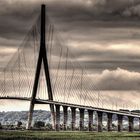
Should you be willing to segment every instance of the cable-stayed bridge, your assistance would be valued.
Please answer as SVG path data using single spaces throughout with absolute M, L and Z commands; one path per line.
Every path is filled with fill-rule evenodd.
M 63 108 L 63 120 L 64 130 L 68 129 L 67 128 L 68 114 L 68 107 L 71 111 L 71 129 L 75 131 L 76 117 L 76 109 L 80 110 L 79 111 L 80 117 L 79 126 L 80 130 L 84 130 L 84 113 L 86 109 L 88 112 L 88 118 L 89 122 L 88 126 L 90 132 L 93 128 L 93 112 L 96 111 L 98 118 L 98 131 L 102 131 L 102 117 L 103 113 L 107 113 L 108 119 L 107 123 L 108 125 L 108 131 L 112 131 L 112 118 L 113 114 L 116 114 L 118 119 L 118 131 L 121 131 L 123 126 L 122 125 L 123 116 L 128 116 L 129 131 L 133 131 L 134 123 L 134 118 L 140 119 L 140 113 L 133 113 L 129 111 L 124 111 L 110 109 L 109 103 L 111 101 L 100 94 L 100 90 L 94 85 L 94 79 L 91 79 L 87 72 L 85 67 L 81 65 L 74 55 L 70 50 L 61 36 L 61 33 L 55 27 L 50 20 L 45 11 L 45 5 L 42 5 L 41 12 L 36 21 L 19 47 L 17 51 L 13 56 L 8 63 L 3 69 L 0 74 L 0 99 L 2 100 L 6 99 L 13 100 L 21 100 L 30 101 L 30 106 L 28 118 L 28 122 L 27 129 L 31 129 L 31 124 L 34 107 L 35 104 L 49 104 L 52 116 L 53 124 L 56 130 L 60 130 L 60 106 L 64 107 Z

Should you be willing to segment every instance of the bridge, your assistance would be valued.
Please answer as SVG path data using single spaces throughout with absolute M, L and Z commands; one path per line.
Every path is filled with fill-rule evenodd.
M 122 131 L 123 125 L 123 117 L 126 116 L 128 117 L 129 132 L 134 130 L 134 119 L 137 118 L 139 119 L 139 127 L 140 125 L 140 115 L 139 113 L 122 110 L 116 110 L 112 109 L 108 106 L 103 107 L 101 103 L 106 102 L 106 105 L 111 101 L 104 98 L 99 89 L 95 86 L 93 81 L 88 74 L 85 67 L 80 64 L 75 58 L 74 54 L 70 51 L 69 47 L 65 45 L 64 41 L 61 37 L 59 30 L 53 25 L 51 20 L 47 14 L 46 16 L 46 10 L 45 5 L 42 5 L 41 10 L 41 14 L 37 18 L 35 22 L 15 54 L 13 56 L 8 63 L 3 69 L 0 74 L 1 75 L 0 86 L 0 100 L 16 100 L 29 101 L 30 104 L 27 129 L 31 129 L 31 125 L 33 114 L 35 104 L 46 104 L 50 106 L 53 123 L 54 128 L 58 131 L 60 130 L 60 107 L 64 108 L 63 109 L 63 129 L 67 131 L 68 115 L 68 107 L 71 111 L 71 128 L 74 132 L 76 123 L 76 109 L 80 110 L 79 111 L 80 117 L 79 126 L 79 130 L 84 131 L 84 115 L 86 110 L 88 113 L 88 130 L 93 132 L 93 112 L 96 111 L 97 112 L 98 120 L 97 131 L 101 132 L 103 129 L 102 125 L 103 113 L 107 113 L 107 121 L 108 131 L 112 131 L 112 120 L 113 114 L 116 114 L 118 119 L 118 132 Z

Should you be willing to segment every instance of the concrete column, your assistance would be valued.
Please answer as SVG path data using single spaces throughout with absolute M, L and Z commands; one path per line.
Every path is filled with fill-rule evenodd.
M 29 130 L 31 129 L 31 126 L 33 115 L 34 104 L 33 99 L 30 104 L 30 108 L 28 114 L 28 119 L 26 129 Z
M 79 121 L 80 125 L 80 131 L 83 131 L 84 129 L 84 109 L 79 109 L 80 113 L 80 123 Z
M 140 117 L 139 119 L 139 132 L 140 130 Z
M 98 121 L 97 130 L 98 132 L 102 132 L 102 112 L 97 112 L 98 117 Z
M 75 129 L 76 116 L 76 108 L 72 107 L 71 106 L 71 111 L 72 119 L 71 126 L 73 132 Z
M 113 114 L 109 113 L 107 115 L 108 117 L 107 127 L 108 125 L 108 131 L 112 131 L 112 118 Z
M 122 124 L 123 116 L 121 115 L 117 115 L 118 117 L 118 132 L 121 132 L 122 130 Z
M 63 106 L 63 114 L 64 118 L 63 123 L 64 126 L 63 127 L 64 130 L 67 130 L 67 126 L 68 116 L 68 110 L 67 112 L 68 107 L 67 106 Z
M 128 122 L 129 126 L 129 132 L 133 132 L 134 123 L 133 122 L 134 118 L 130 116 L 128 118 L 129 124 Z
M 60 105 L 55 105 L 56 109 L 56 129 L 55 127 L 56 131 L 58 131 L 60 130 Z
M 88 110 L 89 121 L 88 126 L 88 130 L 91 131 L 93 130 L 93 110 Z

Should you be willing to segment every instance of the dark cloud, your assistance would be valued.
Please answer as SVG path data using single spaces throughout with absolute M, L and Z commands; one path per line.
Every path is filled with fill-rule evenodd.
M 72 32 L 73 33 L 69 35 L 76 37 L 74 31 L 77 31 L 78 35 L 82 32 L 83 36 L 87 36 L 85 30 L 88 30 L 87 35 L 91 29 L 99 28 L 104 27 L 104 28 L 127 27 L 129 28 L 131 26 L 139 27 L 138 21 L 136 20 L 138 22 L 128 23 L 130 22 L 121 23 L 121 22 L 114 24 L 114 20 L 123 20 L 120 15 L 116 17 L 115 15 L 114 17 L 114 12 L 119 10 L 122 9 L 126 10 L 126 7 L 131 7 L 138 6 L 139 1 L 135 0 L 134 1 L 130 0 L 119 1 L 119 2 L 116 0 L 112 2 L 111 0 L 90 0 L 86 1 L 82 0 L 75 1 L 61 0 L 57 1 L 55 0 L 49 1 L 51 0 L 47 1 L 48 13 L 56 26 L 59 26 L 61 31 L 67 31 L 68 33 L 72 31 Z M 24 1 L 19 1 L 15 0 L 11 2 L 11 3 L 6 0 L 7 1 L 1 1 L 0 6 L 1 7 L 0 12 L 0 36 L 6 38 L 11 38 L 18 39 L 20 36 L 20 40 L 23 38 L 30 28 L 40 11 L 40 3 L 42 2 L 33 1 L 27 2 L 23 0 Z M 110 23 L 106 22 L 105 23 L 106 19 L 111 22 Z M 103 22 L 98 22 L 96 21 L 100 20 Z M 82 35 L 79 39 L 80 40 L 82 39 Z M 129 17 L 127 20 L 130 21 Z M 93 30 L 92 33 L 94 33 Z M 96 35 L 96 30 L 95 33 Z
M 109 18 L 115 19 L 115 18 L 117 19 L 122 16 L 127 16 L 124 14 L 126 10 L 128 10 L 130 11 L 132 16 L 139 16 L 137 8 L 139 6 L 140 2 L 139 0 L 122 0 L 124 1 L 118 0 L 120 1 L 116 0 L 86 0 L 88 1 L 80 0 L 77 1 L 71 0 L 71 2 L 70 2 L 67 0 L 61 0 L 57 1 L 54 1 L 50 2 L 48 7 L 53 14 L 56 15 L 57 15 L 57 17 L 61 19 L 61 18 L 69 21 L 70 19 L 69 17 L 71 17 L 71 19 L 78 20 L 79 21 L 84 19 L 85 21 L 86 19 L 91 21 L 91 19 L 96 20 L 94 19 L 99 19 L 106 20 L 104 19 L 112 20 Z
M 124 61 L 85 61 L 84 64 L 85 65 L 87 69 L 99 71 L 97 72 L 101 72 L 105 69 L 114 70 L 118 67 L 122 67 L 120 68 L 125 69 L 133 71 L 139 72 L 139 68 L 140 62 Z
M 37 17 L 38 14 L 39 16 L 40 5 L 36 3 L 30 2 L 20 1 L 16 1 L 16 0 L 10 3 L 8 0 L 4 1 L 1 1 L 0 4 L 0 37 L 2 37 L 8 39 L 21 40 L 26 35 L 28 31 L 31 27 Z
M 119 67 L 129 70 L 133 70 L 138 71 L 139 62 L 138 62 L 140 54 L 138 47 L 135 47 L 140 45 L 138 42 L 140 37 L 140 33 L 139 29 L 140 25 L 139 16 L 139 10 L 140 0 L 90 0 L 84 1 L 86 0 L 70 0 L 49 0 L 46 1 L 48 13 L 50 19 L 59 31 L 63 39 L 66 43 L 70 48 L 79 62 L 79 63 L 84 64 L 91 70 L 93 68 L 97 70 L 100 69 L 100 72 L 105 69 L 115 69 Z M 35 18 L 36 19 L 40 12 L 40 3 L 36 0 L 28 1 L 19 1 L 15 0 L 10 3 L 8 0 L 0 1 L 0 42 L 1 46 L 7 47 L 11 47 L 18 46 L 25 36 L 30 28 L 35 22 Z M 119 50 L 115 49 L 121 46 L 112 46 L 115 44 L 123 44 Z M 128 45 L 131 44 L 130 48 L 122 49 L 124 45 Z M 134 46 L 133 50 L 132 46 Z
M 106 99 L 101 101 L 108 102 L 120 102 L 120 100 L 113 97 L 123 96 L 122 92 L 129 90 L 129 95 L 128 92 L 124 95 L 123 99 L 134 99 L 134 96 L 139 97 L 139 91 L 135 94 L 130 94 L 134 90 L 140 90 L 140 75 L 139 71 L 140 61 L 139 63 L 140 57 L 139 41 L 140 39 L 140 20 L 139 22 L 140 14 L 140 0 L 46 0 L 47 9 L 47 13 L 51 21 L 55 27 L 55 31 L 58 30 L 64 40 L 59 40 L 65 48 L 64 44 L 70 48 L 71 52 L 76 57 L 70 56 L 71 60 L 76 68 L 79 66 L 78 64 L 83 67 L 86 66 L 86 70 L 91 72 L 89 76 L 85 75 L 86 83 L 84 83 L 85 88 L 87 87 L 87 91 L 94 92 L 94 90 L 91 85 L 96 85 L 100 90 L 109 91 L 109 95 L 100 93 L 104 98 L 106 95 Z M 35 23 L 36 19 L 40 13 L 40 4 L 42 3 L 37 0 L 29 0 L 31 1 L 23 0 L 1 0 L 0 5 L 0 64 L 2 67 L 6 65 L 9 60 L 16 50 L 15 49 L 23 40 L 30 28 Z M 29 69 L 33 64 L 33 58 L 32 51 L 28 49 L 28 53 L 26 53 L 27 59 Z M 60 50 L 56 52 L 57 48 L 54 53 L 53 59 L 57 60 L 60 54 Z M 75 97 L 74 93 L 75 94 L 78 85 L 74 82 L 72 86 L 76 88 L 72 97 Z M 81 77 L 77 74 L 74 78 L 80 81 Z M 89 101 L 93 102 L 89 95 L 86 102 L 88 103 Z M 114 90 L 118 93 L 114 94 L 111 90 Z M 127 101 L 121 101 L 123 103 L 127 104 Z M 62 73 L 59 73 L 60 79 Z M 96 97 L 97 95 L 97 91 L 95 91 Z M 61 71 L 63 68 L 61 64 L 61 66 Z M 72 71 L 69 72 L 70 76 Z M 135 101 L 138 103 L 140 101 Z M 77 59 L 77 62 L 74 60 Z M 33 74 L 33 71 L 30 72 Z M 59 65 L 55 65 L 55 67 Z M 1 77 L 3 77 L 3 73 Z

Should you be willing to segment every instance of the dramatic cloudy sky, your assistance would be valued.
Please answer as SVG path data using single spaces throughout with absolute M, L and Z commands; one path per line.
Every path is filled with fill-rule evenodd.
M 96 79 L 95 83 L 98 87 L 103 93 L 103 95 L 113 96 L 125 99 L 124 103 L 126 102 L 135 103 L 135 105 L 139 105 L 140 95 L 140 0 L 48 0 L 44 1 L 34 0 L 0 0 L 0 63 L 1 67 L 7 63 L 12 55 L 14 53 L 35 20 L 37 16 L 40 11 L 40 3 L 45 2 L 47 6 L 48 14 L 50 18 L 54 24 L 61 32 L 68 45 L 75 54 L 76 58 L 81 64 L 86 66 L 87 70 L 91 76 L 92 79 Z

